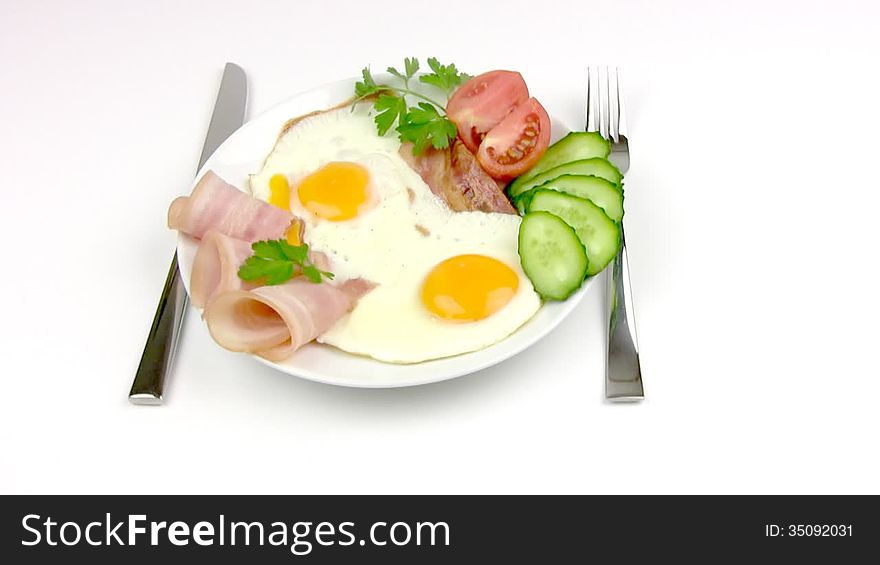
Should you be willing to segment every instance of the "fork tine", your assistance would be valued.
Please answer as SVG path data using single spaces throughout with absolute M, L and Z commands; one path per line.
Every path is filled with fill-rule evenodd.
M 592 67 L 588 67 L 587 72 L 587 85 L 585 105 L 586 105 L 586 117 L 587 115 L 585 131 L 598 131 L 597 114 L 597 103 L 596 99 L 597 95 L 596 82 L 593 78 L 594 70 Z
M 609 94 L 608 98 L 609 110 L 609 139 L 616 143 L 619 141 L 619 94 L 618 75 L 617 68 L 607 69 L 608 77 L 608 88 Z
M 610 113 L 609 102 L 610 98 L 608 70 L 607 65 L 604 69 L 600 67 L 599 71 L 600 75 L 600 88 L 599 92 L 601 117 L 601 126 L 600 130 L 603 137 L 610 140 Z
M 601 122 L 600 130 L 603 137 L 607 139 L 611 139 L 611 127 L 610 88 L 610 83 L 608 67 L 599 67 L 600 82 L 599 97 L 600 102 Z
M 622 139 L 626 140 L 628 135 L 627 128 L 625 106 L 625 100 L 622 83 L 620 79 L 620 74 L 619 69 L 616 69 L 616 95 L 618 110 L 618 124 L 617 128 L 618 136 L 618 140 Z

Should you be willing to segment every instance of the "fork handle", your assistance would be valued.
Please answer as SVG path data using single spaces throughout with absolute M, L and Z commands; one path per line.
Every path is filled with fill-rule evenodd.
M 157 405 L 162 403 L 162 398 L 165 378 L 171 367 L 187 303 L 187 295 L 179 271 L 176 252 L 171 264 L 139 366 L 129 394 L 130 401 L 135 404 Z
M 607 399 L 615 401 L 636 401 L 644 399 L 644 394 L 640 366 L 628 262 L 623 224 L 621 222 L 621 249 L 613 261 L 608 276 L 607 285 L 608 332 L 606 366 L 605 393 Z

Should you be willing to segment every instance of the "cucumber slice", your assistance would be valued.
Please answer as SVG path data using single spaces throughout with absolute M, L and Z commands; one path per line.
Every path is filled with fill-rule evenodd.
M 527 214 L 522 218 L 518 238 L 518 251 L 523 269 L 538 293 L 546 299 L 564 300 L 579 288 L 584 281 L 588 268 L 588 259 L 583 245 L 572 227 L 558 217 L 550 213 L 541 211 Z
M 554 190 L 589 200 L 600 207 L 614 221 L 619 223 L 623 216 L 623 192 L 621 188 L 605 179 L 596 176 L 564 175 L 547 182 L 531 190 L 517 196 L 513 201 L 521 213 L 525 212 L 532 197 L 537 190 L 544 189 Z
M 528 209 L 527 215 L 539 211 L 545 211 L 557 215 L 573 228 L 586 249 L 589 265 L 587 274 L 591 276 L 600 272 L 618 253 L 620 245 L 620 227 L 606 215 L 602 209 L 591 201 L 552 190 L 538 189 L 532 197 Z
M 548 148 L 538 163 L 522 176 L 515 180 L 512 185 L 513 188 L 538 174 L 568 162 L 598 157 L 605 158 L 610 154 L 610 143 L 597 132 L 571 132 Z
M 601 157 L 570 162 L 553 168 L 538 174 L 515 187 L 515 183 L 508 187 L 508 194 L 513 198 L 546 182 L 563 175 L 591 175 L 601 177 L 618 186 L 622 186 L 622 180 L 623 176 L 617 168 L 605 159 Z

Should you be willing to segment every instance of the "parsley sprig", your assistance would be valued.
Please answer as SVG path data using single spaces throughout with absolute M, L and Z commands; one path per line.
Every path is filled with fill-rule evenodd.
M 444 116 L 439 115 L 436 107 L 424 102 L 420 102 L 417 107 L 412 108 L 400 117 L 400 122 L 397 128 L 401 140 L 413 142 L 415 155 L 421 154 L 429 144 L 435 148 L 440 149 L 448 147 L 450 139 L 454 139 L 457 134 L 457 129 L 454 123 Z
M 355 103 L 369 97 L 374 96 L 375 121 L 379 135 L 384 135 L 395 125 L 401 141 L 412 141 L 414 154 L 419 155 L 430 145 L 437 149 L 446 148 L 457 133 L 455 124 L 445 115 L 445 104 L 411 88 L 411 81 L 416 78 L 422 83 L 434 86 L 448 97 L 462 84 L 472 77 L 468 74 L 460 72 L 454 64 L 444 65 L 431 56 L 428 60 L 428 65 L 432 72 L 417 75 L 420 65 L 417 58 L 405 58 L 403 72 L 393 67 L 388 67 L 387 72 L 397 78 L 402 84 L 377 84 L 368 67 L 362 70 L 363 79 L 355 84 Z M 407 96 L 421 100 L 414 106 L 408 106 Z
M 298 275 L 303 275 L 314 283 L 320 283 L 322 278 L 333 279 L 333 273 L 320 270 L 310 260 L 308 254 L 309 249 L 307 244 L 295 246 L 282 239 L 258 241 L 252 244 L 253 253 L 238 270 L 238 277 L 245 281 L 254 281 L 261 280 L 267 285 L 277 285 L 285 282 Z

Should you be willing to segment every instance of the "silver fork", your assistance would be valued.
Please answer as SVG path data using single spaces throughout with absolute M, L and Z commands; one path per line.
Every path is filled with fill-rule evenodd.
M 630 280 L 623 221 L 621 225 L 621 250 L 610 265 L 607 283 L 608 332 L 605 385 L 605 397 L 613 401 L 638 401 L 644 398 Z M 597 131 L 612 143 L 609 159 L 624 173 L 629 169 L 629 154 L 623 96 L 617 68 L 590 67 L 588 71 L 586 112 L 586 131 Z

